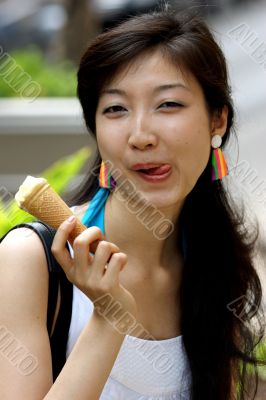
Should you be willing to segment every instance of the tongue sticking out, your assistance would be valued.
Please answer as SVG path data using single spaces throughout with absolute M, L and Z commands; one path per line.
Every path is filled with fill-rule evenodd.
M 140 169 L 139 171 L 146 174 L 153 175 L 160 175 L 164 174 L 170 170 L 170 166 L 168 165 L 162 165 L 160 166 L 147 169 Z

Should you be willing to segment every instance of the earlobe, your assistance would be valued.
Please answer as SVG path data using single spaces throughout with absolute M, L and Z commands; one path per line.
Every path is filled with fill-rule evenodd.
M 227 126 L 228 112 L 228 107 L 226 106 L 224 106 L 222 110 L 218 110 L 214 113 L 212 121 L 212 134 L 217 134 L 221 136 L 221 137 L 225 134 Z

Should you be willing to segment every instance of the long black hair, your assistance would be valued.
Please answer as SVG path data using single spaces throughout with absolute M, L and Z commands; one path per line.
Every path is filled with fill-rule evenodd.
M 253 256 L 258 234 L 257 225 L 250 232 L 246 226 L 245 214 L 236 206 L 221 181 L 211 181 L 211 157 L 206 168 L 185 200 L 179 220 L 185 235 L 186 248 L 181 286 L 181 329 L 185 348 L 189 361 L 192 377 L 191 400 L 223 400 L 244 399 L 245 393 L 250 389 L 247 378 L 247 364 L 254 365 L 254 381 L 251 386 L 257 391 L 257 366 L 259 362 L 254 351 L 255 345 L 261 340 L 264 330 L 264 322 L 260 310 L 262 291 L 260 281 L 254 266 Z M 114 75 L 123 67 L 145 52 L 160 49 L 174 64 L 191 72 L 197 80 L 202 88 L 209 113 L 220 112 L 225 105 L 228 109 L 228 122 L 222 145 L 222 149 L 227 142 L 232 131 L 234 114 L 226 63 L 224 55 L 204 21 L 197 16 L 174 13 L 168 10 L 154 12 L 130 18 L 96 37 L 83 55 L 78 72 L 78 96 L 83 109 L 86 124 L 90 132 L 96 137 L 95 115 L 100 91 Z M 94 162 L 91 166 L 86 178 L 69 202 L 70 205 L 82 204 L 90 200 L 98 188 L 97 170 L 100 165 L 101 157 L 97 149 Z

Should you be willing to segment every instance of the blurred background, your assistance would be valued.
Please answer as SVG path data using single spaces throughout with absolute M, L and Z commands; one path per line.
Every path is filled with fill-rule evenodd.
M 93 155 L 94 143 L 84 126 L 80 107 L 76 97 L 76 71 L 81 55 L 94 36 L 117 23 L 128 16 L 156 9 L 167 2 L 174 10 L 191 9 L 203 16 L 211 27 L 227 58 L 233 95 L 237 111 L 236 128 L 238 144 L 233 140 L 227 151 L 232 177 L 236 177 L 236 183 L 239 189 L 252 204 L 252 209 L 257 209 L 264 227 L 266 224 L 266 23 L 266 0 L 211 0 L 207 1 L 177 0 L 161 1 L 145 0 L 25 0 L 0 0 L 0 187 L 6 188 L 10 193 L 14 193 L 27 174 L 38 175 L 57 160 L 72 154 L 85 146 L 89 146 Z M 77 175 L 77 181 L 82 175 L 82 168 Z

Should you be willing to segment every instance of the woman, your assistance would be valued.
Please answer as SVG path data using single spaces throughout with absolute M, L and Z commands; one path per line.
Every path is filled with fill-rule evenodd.
M 51 361 L 46 321 L 48 279 L 45 259 L 41 244 L 35 235 L 25 237 L 19 229 L 8 234 L 1 246 L 1 321 L 38 358 L 38 367 L 29 377 L 22 376 L 3 359 L 0 365 L 2 398 L 9 399 L 124 399 L 165 399 L 222 400 L 243 399 L 248 386 L 246 369 L 247 361 L 255 365 L 254 346 L 262 336 L 263 326 L 258 307 L 249 306 L 261 304 L 261 285 L 252 261 L 256 233 L 248 235 L 243 219 L 237 211 L 221 181 L 226 173 L 226 164 L 221 151 L 229 139 L 234 115 L 224 56 L 206 25 L 199 18 L 166 12 L 159 12 L 132 18 L 96 37 L 83 56 L 78 73 L 78 93 L 87 126 L 97 140 L 98 154 L 85 182 L 70 202 L 76 214 L 89 228 L 75 239 L 70 255 L 64 246 L 75 224 L 75 218 L 64 222 L 57 231 L 52 248 L 53 253 L 74 286 L 73 309 L 67 349 L 67 361 L 56 381 L 52 385 Z M 262 331 L 253 331 L 250 322 L 255 316 Z M 99 239 L 95 254 L 90 253 L 90 245 Z

